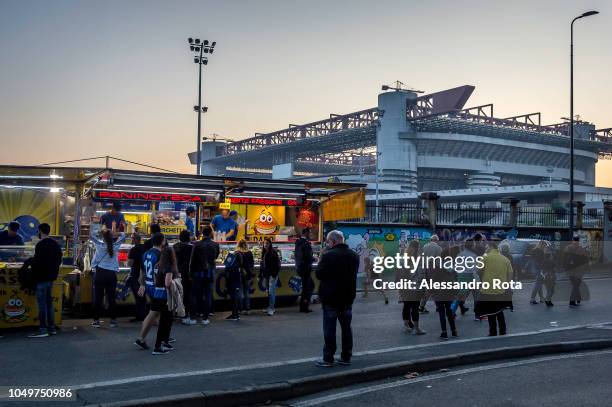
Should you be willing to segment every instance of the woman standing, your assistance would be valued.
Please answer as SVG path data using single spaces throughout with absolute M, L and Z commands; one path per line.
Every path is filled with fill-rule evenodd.
M 121 245 L 125 239 L 125 234 L 122 232 L 117 235 L 117 239 L 114 239 L 115 233 L 111 230 L 107 229 L 103 229 L 101 233 L 102 239 L 92 235 L 91 238 L 95 246 L 95 254 L 92 263 L 92 268 L 95 272 L 94 279 L 94 315 L 92 327 L 96 328 L 100 328 L 100 316 L 102 312 L 104 297 L 107 297 L 109 315 L 111 319 L 110 324 L 111 329 L 117 327 L 116 314 L 115 310 L 117 279 L 117 273 L 119 270 L 118 253 Z
M 280 271 L 280 257 L 277 250 L 272 246 L 272 242 L 270 238 L 265 238 L 263 244 L 260 272 L 262 278 L 263 278 L 268 291 L 269 299 L 269 305 L 266 312 L 268 316 L 273 316 L 275 312 L 275 293 L 278 280 L 278 276 Z
M 151 311 L 159 312 L 159 321 L 154 349 L 152 355 L 162 355 L 174 349 L 170 343 L 170 335 L 173 319 L 173 314 L 168 307 L 168 297 L 167 290 L 172 286 L 172 280 L 178 276 L 178 270 L 175 252 L 171 247 L 167 246 L 162 248 L 157 268 L 154 271 L 153 279 L 155 283 L 151 292 Z
M 490 242 L 490 248 L 483 260 L 484 266 L 481 272 L 481 282 L 490 284 L 488 289 L 481 288 L 477 305 L 477 311 L 478 317 L 487 316 L 489 327 L 489 336 L 505 335 L 507 330 L 504 313 L 504 309 L 511 306 L 511 293 L 501 288 L 493 288 L 493 281 L 498 280 L 503 283 L 512 280 L 513 271 L 511 263 L 509 259 L 500 253 L 497 248 L 497 242 Z
M 448 340 L 447 321 L 450 328 L 452 337 L 455 338 L 459 336 L 456 328 L 455 317 L 451 306 L 457 297 L 457 290 L 451 290 L 439 289 L 433 291 L 433 297 L 436 305 L 436 309 L 438 313 L 441 330 L 440 340 Z M 448 269 L 441 265 L 436 265 L 432 274 L 432 280 L 437 283 L 457 282 L 457 274 L 454 269 Z M 443 259 L 451 258 L 455 259 L 459 251 L 458 246 L 450 246 L 443 250 L 440 256 Z
M 250 311 L 250 295 L 251 283 L 254 276 L 253 272 L 254 268 L 254 258 L 253 254 L 249 249 L 247 243 L 243 238 L 237 243 L 236 252 L 240 252 L 242 259 L 241 272 L 240 307 L 241 311 L 247 316 Z
M 427 333 L 419 328 L 419 305 L 423 292 L 418 287 L 423 277 L 422 269 L 411 270 L 406 268 L 398 268 L 396 272 L 396 281 L 408 280 L 416 284 L 417 289 L 409 289 L 407 288 L 399 290 L 399 302 L 403 303 L 402 316 L 406 331 L 410 333 L 414 332 L 417 336 Z M 420 245 L 418 240 L 412 240 L 401 253 L 411 257 L 419 257 Z

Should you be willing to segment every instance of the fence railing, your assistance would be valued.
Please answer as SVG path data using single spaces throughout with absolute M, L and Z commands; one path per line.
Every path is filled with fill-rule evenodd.
M 502 226 L 510 226 L 512 221 L 510 207 L 492 208 L 466 208 L 441 206 L 437 208 L 436 224 L 443 226 L 463 225 Z M 416 204 L 383 204 L 381 205 L 367 205 L 365 217 L 357 219 L 351 219 L 350 222 L 368 222 L 408 224 L 419 224 L 426 225 L 430 224 L 427 210 Z M 556 227 L 563 228 L 569 226 L 569 211 L 564 208 L 518 207 L 516 214 L 516 225 L 526 227 L 530 226 L 537 227 Z M 603 209 L 597 209 L 584 209 L 582 228 L 603 228 Z M 574 212 L 574 226 L 578 218 Z

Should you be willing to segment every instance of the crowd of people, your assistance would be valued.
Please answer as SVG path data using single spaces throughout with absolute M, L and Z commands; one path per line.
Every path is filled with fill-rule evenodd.
M 446 258 L 463 257 L 463 264 L 474 265 L 458 272 L 454 269 L 437 266 L 419 268 L 415 270 L 401 269 L 396 270 L 396 281 L 410 280 L 418 287 L 424 278 L 438 283 L 449 282 L 484 282 L 489 284 L 478 289 L 450 290 L 446 289 L 430 290 L 405 288 L 399 290 L 399 301 L 403 304 L 402 315 L 405 329 L 418 335 L 426 334 L 419 326 L 420 314 L 428 314 L 427 303 L 432 299 L 439 317 L 441 331 L 440 339 L 449 339 L 448 327 L 453 338 L 458 336 L 455 320 L 458 311 L 465 315 L 469 310 L 465 303 L 471 295 L 475 321 L 487 320 L 489 325 L 489 336 L 506 335 L 507 328 L 504 310 L 513 310 L 512 289 L 498 288 L 518 278 L 508 240 L 486 240 L 483 235 L 478 233 L 462 242 L 441 242 L 436 234 L 423 247 L 418 240 L 412 240 L 402 252 L 409 256 L 428 256 Z M 555 290 L 556 276 L 559 271 L 567 271 L 572 288 L 568 303 L 570 307 L 579 307 L 581 302 L 581 287 L 584 275 L 589 269 L 589 256 L 576 235 L 568 246 L 559 252 L 555 252 L 547 241 L 539 241 L 526 251 L 529 261 L 523 264 L 535 278 L 530 303 L 534 305 L 544 303 L 548 307 L 553 307 L 552 298 Z M 482 267 L 476 267 L 475 258 L 482 256 Z M 538 295 L 541 301 L 536 301 Z
M 213 295 L 216 270 L 220 249 L 214 238 L 222 230 L 225 236 L 232 236 L 236 226 L 227 210 L 218 219 L 203 227 L 197 240 L 192 226 L 181 232 L 177 243 L 170 245 L 157 223 L 150 226 L 150 238 L 144 241 L 136 232 L 131 235 L 133 246 L 128 255 L 129 274 L 126 284 L 135 297 L 135 313 L 132 322 L 142 322 L 139 337 L 133 342 L 141 349 L 150 350 L 147 339 L 152 327 L 158 325 L 152 355 L 163 355 L 174 349 L 171 333 L 173 322 L 178 317 L 183 325 L 209 325 L 213 309 Z M 408 256 L 483 258 L 483 267 L 468 267 L 460 272 L 440 266 L 422 267 L 415 270 L 397 269 L 395 279 L 413 281 L 417 287 L 423 279 L 439 282 L 472 281 L 489 282 L 487 287 L 465 290 L 405 288 L 397 291 L 405 330 L 418 336 L 426 334 L 420 322 L 421 315 L 429 313 L 428 302 L 433 301 L 439 319 L 441 340 L 459 336 L 456 323 L 456 313 L 466 314 L 469 310 L 467 301 L 471 296 L 475 321 L 488 320 L 489 336 L 504 335 L 508 332 L 504 310 L 513 310 L 511 290 L 496 288 L 492 281 L 509 282 L 517 277 L 508 241 L 488 240 L 478 233 L 462 242 L 442 242 L 435 234 L 424 244 L 415 238 L 400 250 Z M 314 286 L 313 271 L 319 283 L 318 296 L 322 306 L 324 346 L 323 357 L 317 364 L 326 368 L 335 364 L 350 364 L 353 342 L 351 324 L 360 260 L 358 255 L 347 246 L 340 231 L 329 231 L 316 268 L 307 227 L 295 242 L 295 270 L 301 281 L 299 312 L 309 313 Z M 266 288 L 268 304 L 264 312 L 269 316 L 275 315 L 276 293 L 281 265 L 280 254 L 269 238 L 262 242 L 261 257 L 257 260 L 244 239 L 240 240 L 224 260 L 225 287 L 231 303 L 231 313 L 226 319 L 234 321 L 251 312 L 250 289 L 255 278 Z M 119 248 L 126 238 L 124 231 L 125 221 L 116 205 L 100 219 L 101 229 L 90 237 L 96 249 L 90 267 L 95 271 L 93 327 L 99 329 L 105 300 L 110 318 L 109 328 L 117 328 L 116 296 Z M 532 304 L 544 303 L 551 308 L 558 270 L 561 265 L 568 274 L 572 288 L 569 300 L 569 307 L 580 307 L 582 277 L 588 269 L 589 256 L 577 237 L 564 250 L 556 253 L 546 241 L 537 242 L 528 252 L 530 258 L 529 267 L 535 276 L 531 299 Z M 50 225 L 42 224 L 39 228 L 39 238 L 31 266 L 36 277 L 34 285 L 39 306 L 40 330 L 30 337 L 45 337 L 56 333 L 50 288 L 61 265 L 61 251 L 58 244 L 49 237 Z M 337 323 L 343 331 L 340 358 L 335 360 Z M 1 237 L 14 240 L 17 226 L 12 225 Z M 188 210 L 187 217 L 192 220 L 193 212 Z M 254 264 L 259 261 L 259 275 Z

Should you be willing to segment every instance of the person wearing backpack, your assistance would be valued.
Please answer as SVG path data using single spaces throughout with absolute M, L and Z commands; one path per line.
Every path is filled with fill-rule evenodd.
M 240 305 L 240 309 L 246 316 L 250 311 L 250 297 L 251 283 L 254 277 L 254 258 L 253 254 L 249 249 L 246 240 L 242 239 L 237 243 L 236 251 L 240 253 L 242 257 L 241 278 Z
M 265 238 L 263 244 L 260 271 L 261 276 L 264 280 L 267 288 L 269 299 L 269 304 L 266 312 L 268 316 L 273 316 L 275 312 L 275 295 L 281 263 L 279 253 L 273 246 L 270 238 Z
M 225 319 L 236 321 L 240 320 L 239 312 L 240 306 L 241 273 L 243 260 L 242 253 L 236 249 L 235 251 L 227 255 L 224 261 L 225 270 L 226 288 L 232 302 L 232 313 Z

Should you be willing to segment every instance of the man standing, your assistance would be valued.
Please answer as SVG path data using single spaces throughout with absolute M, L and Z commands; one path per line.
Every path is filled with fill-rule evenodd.
M 113 224 L 114 222 L 117 232 L 124 232 L 125 230 L 126 222 L 124 216 L 121 212 L 122 208 L 120 202 L 114 202 L 110 210 L 101 216 L 99 223 L 103 225 L 106 229 L 113 230 Z
M 195 237 L 195 224 L 194 220 L 196 215 L 196 212 L 194 207 L 188 207 L 186 210 L 186 215 L 185 224 L 186 228 L 189 232 L 192 237 Z
M 424 269 L 425 273 L 425 277 L 427 280 L 431 279 L 435 271 L 435 267 L 431 266 L 431 264 L 435 265 L 434 258 L 440 258 L 442 253 L 442 249 L 439 243 L 439 239 L 438 235 L 434 234 L 431 237 L 429 242 L 423 246 L 423 255 L 425 259 L 431 258 L 430 263 L 431 261 L 430 267 L 427 267 L 427 263 Z M 429 312 L 426 307 L 428 301 L 431 296 L 431 292 L 426 291 L 420 301 L 419 312 L 426 315 Z
M 347 366 L 351 363 L 353 340 L 351 328 L 352 310 L 352 305 L 356 295 L 356 278 L 359 265 L 359 256 L 345 244 L 342 232 L 334 230 L 328 233 L 326 240 L 327 247 L 320 260 L 316 270 L 316 277 L 320 280 L 319 297 L 322 303 L 324 340 L 323 359 L 317 362 L 317 366 L 330 367 L 334 366 L 334 356 L 336 349 L 336 320 L 340 323 L 342 334 L 342 348 L 341 357 L 336 363 Z
M 131 269 L 128 278 L 128 282 L 135 299 L 135 317 L 129 322 L 142 322 L 146 316 L 146 299 L 138 295 L 140 277 L 142 266 L 142 259 L 146 251 L 144 244 L 141 243 L 141 236 L 137 233 L 132 233 L 132 242 L 133 246 L 128 253 L 128 264 Z
M 39 312 L 39 319 L 40 327 L 38 332 L 28 336 L 31 338 L 39 338 L 58 334 L 55 325 L 52 292 L 53 283 L 57 279 L 60 267 L 62 263 L 62 252 L 58 243 L 53 239 L 49 237 L 50 231 L 50 224 L 44 223 L 39 225 L 39 241 L 36 245 L 33 259 L 32 268 L 36 285 L 36 296 Z
M 296 240 L 295 245 L 295 250 L 294 254 L 297 274 L 300 276 L 302 283 L 302 289 L 300 301 L 300 307 L 299 311 L 306 313 L 313 312 L 309 308 L 312 292 L 314 287 L 311 276 L 313 259 L 313 253 L 311 244 L 309 238 L 310 228 L 304 228 L 301 233 L 301 237 Z
M 0 246 L 5 246 L 14 245 L 23 246 L 24 242 L 22 238 L 18 233 L 20 226 L 19 222 L 15 221 L 11 221 L 8 225 L 7 229 L 0 232 Z
M 238 226 L 236 221 L 230 217 L 230 213 L 228 209 L 223 209 L 220 214 L 216 215 L 212 220 L 210 225 L 214 232 L 225 233 L 225 241 L 235 241 L 236 239 Z
M 587 251 L 580 244 L 580 240 L 579 236 L 573 236 L 573 242 L 565 249 L 564 256 L 564 265 L 566 270 L 572 287 L 570 297 L 569 306 L 573 308 L 579 307 L 582 299 L 580 288 L 582 283 L 584 274 L 589 271 L 589 256 Z
M 210 324 L 209 317 L 212 307 L 212 301 L 216 262 L 219 255 L 219 245 L 211 239 L 212 231 L 211 226 L 205 226 L 202 230 L 203 240 L 194 242 L 189 265 L 189 273 L 192 280 L 192 291 L 194 298 L 193 304 L 195 308 L 195 312 L 202 315 L 202 325 L 206 325 Z

